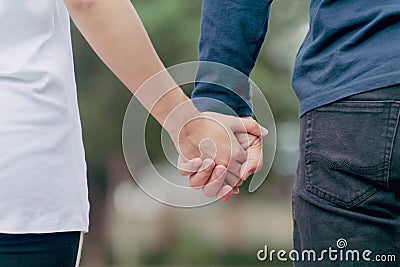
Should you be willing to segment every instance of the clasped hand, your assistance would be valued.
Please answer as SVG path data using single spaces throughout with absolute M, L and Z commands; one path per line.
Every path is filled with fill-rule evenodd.
M 175 144 L 179 153 L 178 166 L 179 173 L 184 176 L 190 176 L 190 185 L 196 189 L 202 189 L 205 195 L 211 197 L 215 196 L 224 201 L 231 199 L 232 195 L 239 193 L 239 186 L 252 174 L 261 169 L 262 165 L 262 136 L 267 135 L 268 131 L 251 118 L 241 118 L 210 112 L 204 112 L 199 116 L 192 119 L 185 124 L 180 131 L 175 141 Z

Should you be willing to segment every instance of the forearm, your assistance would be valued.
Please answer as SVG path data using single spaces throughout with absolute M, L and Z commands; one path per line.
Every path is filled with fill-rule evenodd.
M 188 98 L 167 73 L 152 44 L 137 13 L 129 0 L 64 0 L 69 11 L 70 15 L 77 27 L 101 59 L 151 113 L 162 125 L 166 118 L 176 106 L 188 100 Z M 187 115 L 196 114 L 197 110 L 190 102 L 185 105 L 186 112 L 181 115 Z M 162 72 L 158 79 L 151 83 L 147 83 L 146 88 L 141 88 L 144 82 L 158 72 Z M 186 120 L 186 118 L 177 118 L 177 120 Z
M 231 78 L 226 77 L 226 71 L 219 71 L 211 70 L 205 64 L 203 68 L 199 68 L 197 77 L 198 81 L 206 81 L 197 83 L 193 95 L 194 98 L 204 97 L 217 99 L 226 104 L 231 108 L 240 116 L 251 116 L 251 93 L 248 78 L 254 66 L 256 61 L 267 31 L 269 11 L 272 0 L 203 0 L 201 34 L 199 44 L 199 60 L 216 62 L 227 65 L 239 71 L 237 72 L 230 72 Z M 208 100 L 201 103 L 195 104 L 202 110 L 211 110 L 218 111 L 218 107 L 214 106 Z M 216 85 L 222 81 L 224 82 L 224 87 Z M 229 90 L 225 87 L 229 87 L 232 91 Z

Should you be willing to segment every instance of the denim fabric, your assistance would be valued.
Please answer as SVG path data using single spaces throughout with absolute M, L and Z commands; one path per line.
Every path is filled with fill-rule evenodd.
M 297 54 L 293 70 L 293 88 L 299 100 L 301 116 L 308 111 L 351 95 L 400 83 L 400 70 L 399 66 L 400 50 L 400 0 L 342 0 L 338 1 L 328 0 L 311 0 L 309 14 L 309 30 Z M 267 31 L 270 11 L 272 0 L 203 0 L 201 31 L 199 43 L 199 60 L 217 62 L 231 66 L 249 76 L 255 64 Z M 233 86 L 229 90 L 211 83 L 197 82 L 192 98 L 214 98 L 228 105 L 240 116 L 248 116 L 252 114 L 249 96 L 250 87 L 244 80 Z M 202 111 L 219 111 L 217 106 L 206 101 L 200 101 L 194 104 Z M 199 73 L 200 78 L 209 75 L 215 80 L 224 75 L 211 69 L 200 68 Z M 299 4 L 292 0 L 288 7 L 291 14 Z M 272 90 L 275 86 L 269 85 Z
M 300 156 L 293 193 L 294 247 L 297 251 L 310 249 L 320 251 L 330 248 L 345 252 L 349 250 L 371 250 L 370 260 L 379 254 L 395 254 L 396 262 L 379 263 L 375 261 L 368 262 L 362 261 L 340 260 L 332 261 L 326 256 L 322 262 L 296 262 L 294 266 L 400 266 L 400 133 L 399 129 L 400 107 L 400 87 L 391 87 L 358 94 L 315 109 L 308 112 L 301 117 Z M 343 248 L 337 246 L 338 239 L 345 239 L 348 245 Z

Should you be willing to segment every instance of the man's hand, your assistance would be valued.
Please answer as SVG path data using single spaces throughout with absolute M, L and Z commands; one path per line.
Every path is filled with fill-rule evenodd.
M 240 179 L 245 180 L 252 174 L 259 171 L 262 167 L 263 162 L 262 143 L 261 137 L 258 137 L 250 134 L 242 133 L 236 133 L 235 135 L 241 145 L 245 150 L 247 154 L 246 162 L 242 166 L 240 174 Z

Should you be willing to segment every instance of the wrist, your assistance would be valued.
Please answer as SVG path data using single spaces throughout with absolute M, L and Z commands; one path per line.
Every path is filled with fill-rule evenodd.
M 183 127 L 191 121 L 195 119 L 200 117 L 202 113 L 198 111 L 190 100 L 182 103 L 174 108 L 168 115 L 164 122 L 163 127 L 169 134 L 174 141 L 177 141 L 180 133 Z

